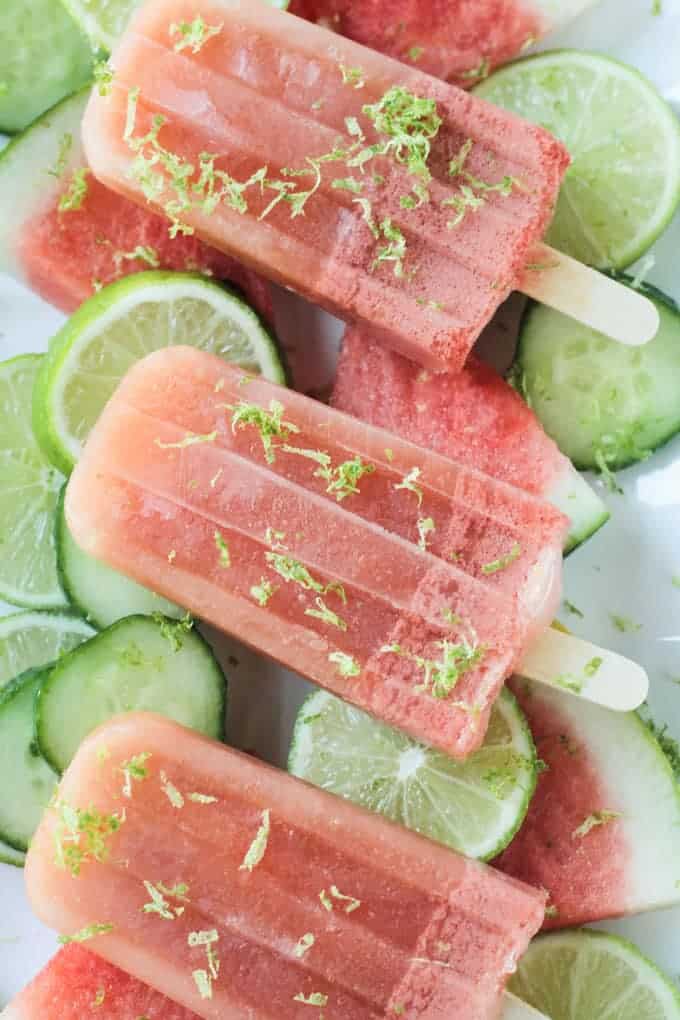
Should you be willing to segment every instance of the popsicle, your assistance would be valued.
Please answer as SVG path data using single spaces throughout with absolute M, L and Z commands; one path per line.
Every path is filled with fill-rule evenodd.
M 87 947 L 207 1020 L 302 1020 L 323 1015 L 326 1020 L 374 1020 L 396 1016 L 411 1020 L 494 1020 L 501 1013 L 503 985 L 544 917 L 544 894 L 250 758 L 153 715 L 131 715 L 112 720 L 85 741 L 62 780 L 55 806 L 46 812 L 28 855 L 25 884 L 38 918 L 69 937 L 93 936 Z M 129 799 L 122 794 L 124 772 L 131 762 L 141 763 Z
M 496 863 L 500 869 L 550 893 L 545 928 L 578 925 L 670 906 L 679 903 L 678 864 L 680 857 L 680 801 L 672 768 L 636 713 L 612 713 L 582 701 L 577 703 L 563 693 L 516 677 L 510 683 L 529 721 L 539 757 L 548 767 L 541 773 L 527 816 L 517 836 Z
M 143 1020 L 198 1020 L 197 1015 L 183 1007 L 99 957 L 78 943 L 71 943 L 60 950 L 27 987 L 22 990 L 0 1014 L 3 1020 Z
M 340 33 L 356 41 L 464 88 L 472 87 L 500 65 L 515 58 L 546 35 L 561 27 L 593 4 L 597 0 L 479 0 L 471 3 L 466 0 L 325 0 L 291 0 L 290 11 Z
M 70 313 L 102 286 L 124 276 L 152 268 L 199 272 L 237 285 L 268 322 L 273 318 L 270 286 L 262 277 L 192 236 L 169 237 L 165 219 L 149 210 L 140 208 L 102 185 L 87 169 L 80 134 L 80 125 L 89 91 L 68 98 L 11 145 L 0 163 L 0 270 L 8 273 L 64 312 Z
M 565 549 L 570 550 L 608 520 L 607 508 L 544 431 L 534 413 L 503 378 L 476 357 L 471 356 L 462 372 L 433 374 L 376 342 L 370 332 L 359 326 L 349 326 L 345 332 L 331 400 L 333 406 L 368 423 L 392 431 L 410 441 L 521 488 L 557 506 L 572 522 Z

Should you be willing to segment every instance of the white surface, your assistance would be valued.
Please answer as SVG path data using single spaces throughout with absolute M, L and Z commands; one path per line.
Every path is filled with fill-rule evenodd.
M 672 585 L 672 575 L 680 576 L 680 442 L 678 438 L 644 464 L 621 474 L 625 496 L 607 496 L 613 520 L 593 539 L 567 561 L 565 595 L 585 613 L 584 621 L 571 616 L 567 622 L 581 635 L 639 660 L 649 671 L 651 682 L 650 704 L 655 719 L 668 722 L 673 733 L 680 738 L 680 685 L 672 681 L 680 676 L 680 590 Z M 664 16 L 651 16 L 652 0 L 605 0 L 552 43 L 600 49 L 635 64 L 650 76 L 680 111 L 680 0 L 663 0 Z M 231 679 L 229 734 L 231 740 L 283 765 L 295 711 L 307 686 L 294 677 L 277 675 L 281 672 L 228 640 L 218 640 L 226 656 L 235 655 L 239 665 L 227 664 Z M 0 1003 L 4 1003 L 34 975 L 53 950 L 56 939 L 33 919 L 24 895 L 21 872 L 0 865 Z M 0 278 L 0 359 L 22 352 L 43 350 L 61 320 L 58 314 L 12 283 Z M 305 310 L 284 294 L 278 308 L 286 311 L 285 333 L 290 342 L 300 388 L 317 393 L 327 382 L 331 362 L 327 345 L 319 350 L 322 326 L 327 339 L 338 331 L 316 311 Z M 643 916 L 607 926 L 632 938 L 675 978 L 680 972 L 680 910 Z M 680 216 L 656 248 L 657 263 L 649 278 L 680 301 L 680 276 L 677 253 L 680 248 Z M 626 615 L 643 626 L 638 633 L 621 634 L 611 625 L 610 612 Z M 307 354 L 299 357 L 303 344 Z

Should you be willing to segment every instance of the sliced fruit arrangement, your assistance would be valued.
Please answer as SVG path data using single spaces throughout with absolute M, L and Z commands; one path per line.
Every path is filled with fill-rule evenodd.
M 89 431 L 128 368 L 145 355 L 166 346 L 186 344 L 199 347 L 280 383 L 285 380 L 273 337 L 250 306 L 231 291 L 196 274 L 149 272 L 130 277 L 108 286 L 86 302 L 53 339 L 35 386 L 33 400 L 33 425 L 38 441 L 52 463 L 68 474 L 76 462 Z
M 672 111 L 650 83 L 632 67 L 593 52 L 561 50 L 523 59 L 492 75 L 475 89 L 478 95 L 547 128 L 565 144 L 572 158 L 560 195 L 555 217 L 547 237 L 549 243 L 580 261 L 602 268 L 629 266 L 649 248 L 671 220 L 680 199 L 680 124 Z
M 536 783 L 537 765 L 534 747 L 526 721 L 512 694 L 506 689 L 495 704 L 483 747 L 462 763 L 437 751 L 418 743 L 325 691 L 317 691 L 304 702 L 296 721 L 288 765 L 290 773 L 403 824 L 470 857 L 488 860 L 509 843 L 525 816 Z
M 30 412 L 33 388 L 43 355 L 25 355 L 0 364 L 0 454 L 2 465 L 2 498 L 0 502 L 0 536 L 2 552 L 0 559 L 0 598 L 17 605 L 47 608 L 65 607 L 67 602 L 58 579 L 53 520 L 63 478 L 45 457 L 32 432 Z
M 617 470 L 643 459 L 680 431 L 680 311 L 674 302 L 655 288 L 622 276 L 620 281 L 629 286 L 637 286 L 658 308 L 661 324 L 657 336 L 647 345 L 637 348 L 626 348 L 544 306 L 531 305 L 523 322 L 513 376 L 517 387 L 562 451 L 581 469 Z
M 510 980 L 509 988 L 520 998 L 554 1020 L 668 1020 L 678 1020 L 680 1016 L 680 993 L 670 980 L 631 943 L 621 938 L 598 931 L 582 929 L 536 938 L 520 961 L 517 972 Z
M 4 0 L 0 7 L 0 132 L 13 133 L 21 130 L 46 110 L 88 81 L 92 73 L 93 54 L 87 39 L 58 0 L 31 0 L 29 11 L 24 0 Z
M 56 522 L 56 540 L 59 575 L 64 590 L 74 609 L 79 612 L 95 627 L 102 629 L 130 615 L 159 613 L 178 619 L 185 611 L 90 556 L 78 547 L 69 530 L 63 510 L 64 488 L 60 496 Z
M 0 619 L 0 689 L 15 677 L 31 669 L 44 667 L 72 649 L 95 633 L 94 629 L 79 616 L 67 613 L 33 611 L 13 614 Z

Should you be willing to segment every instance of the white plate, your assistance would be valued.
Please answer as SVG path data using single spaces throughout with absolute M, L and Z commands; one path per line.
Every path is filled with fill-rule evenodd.
M 680 573 L 680 440 L 675 440 L 644 464 L 621 474 L 625 496 L 607 496 L 613 520 L 592 540 L 568 560 L 566 567 L 566 596 L 584 611 L 585 620 L 570 623 L 583 635 L 639 659 L 649 670 L 652 682 L 650 705 L 655 719 L 668 722 L 671 731 L 680 739 L 680 687 L 669 679 L 680 676 L 680 590 L 672 586 L 671 577 Z M 651 15 L 652 0 L 607 0 L 550 43 L 598 49 L 631 62 L 648 75 L 680 112 L 680 0 L 663 0 L 663 16 Z M 292 722 L 307 685 L 224 638 L 218 639 L 230 677 L 230 740 L 278 764 L 285 764 Z M 4 1004 L 33 976 L 53 952 L 56 938 L 33 919 L 24 894 L 21 871 L 0 865 L 0 1004 Z M 328 317 L 283 294 L 277 306 L 286 343 L 293 349 L 301 336 L 307 345 L 303 376 L 298 375 L 297 384 L 303 390 L 319 390 L 329 378 L 338 328 Z M 22 352 L 41 351 L 62 320 L 59 314 L 11 282 L 0 277 L 0 359 Z M 680 970 L 680 908 L 605 926 L 629 936 L 675 978 Z M 649 278 L 680 301 L 680 277 L 677 254 L 680 249 L 680 220 L 678 216 L 655 250 L 656 265 Z M 609 611 L 626 615 L 643 625 L 639 633 L 625 636 L 614 629 L 609 618 Z

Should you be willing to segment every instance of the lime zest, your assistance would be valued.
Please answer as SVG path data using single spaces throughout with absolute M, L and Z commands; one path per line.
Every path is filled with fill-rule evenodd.
M 596 656 L 591 659 L 584 667 L 584 673 L 586 677 L 591 677 L 595 676 L 603 664 L 604 661 L 602 657 Z
M 564 609 L 570 614 L 582 619 L 584 619 L 584 613 L 574 604 L 565 598 L 563 601 Z
M 410 492 L 417 496 L 418 506 L 422 506 L 423 494 L 422 490 L 417 484 L 421 474 L 421 469 L 417 467 L 413 467 L 400 483 L 395 483 L 394 488 L 399 491 L 402 490 Z
M 427 551 L 428 539 L 428 535 L 435 531 L 435 524 L 432 517 L 418 519 L 417 523 L 418 539 L 418 546 L 423 551 Z
M 427 183 L 432 179 L 427 165 L 431 152 L 431 144 L 438 134 L 442 121 L 437 112 L 436 100 L 420 97 L 402 86 L 392 86 L 377 103 L 364 105 L 361 111 L 373 124 L 377 133 L 386 137 L 387 141 L 379 146 L 375 155 L 390 156 L 399 164 L 406 166 L 410 174 L 420 177 Z
M 88 809 L 75 808 L 64 801 L 58 800 L 52 805 L 58 817 L 54 832 L 55 851 L 55 863 L 58 868 L 69 871 L 75 878 L 79 875 L 83 864 L 93 861 L 103 863 L 109 858 L 111 837 L 118 831 L 125 820 L 125 814 L 102 814 L 92 807 Z
M 265 809 L 261 816 L 262 820 L 259 828 L 238 870 L 246 870 L 251 873 L 254 869 L 262 860 L 267 849 L 270 831 L 270 813 L 269 809 Z
M 343 631 L 347 631 L 347 624 L 339 615 L 334 612 L 326 605 L 321 596 L 317 596 L 315 600 L 317 609 L 313 609 L 309 608 L 305 610 L 305 615 L 321 620 L 324 623 L 337 628 Z
M 218 802 L 218 797 L 197 792 L 192 792 L 187 795 L 187 799 L 191 802 L 203 805 L 210 805 Z
M 356 90 L 362 89 L 366 85 L 363 68 L 355 67 L 350 68 L 341 63 L 338 65 L 342 78 L 343 84 L 348 85 Z
M 104 1003 L 106 996 L 106 992 L 105 988 L 101 987 L 96 990 L 95 996 L 92 1002 L 92 1006 L 96 1008 L 100 1007 Z
M 184 807 L 184 797 L 177 787 L 170 781 L 165 771 L 163 769 L 160 774 L 161 787 L 173 808 L 180 809 Z
M 179 620 L 170 620 L 161 613 L 155 611 L 151 617 L 159 626 L 160 635 L 170 643 L 173 652 L 176 653 L 183 647 L 183 636 L 191 631 L 194 625 L 194 621 L 189 611 Z M 174 551 L 173 549 L 168 557 L 169 560 Z M 174 554 L 171 559 L 176 558 Z
M 328 660 L 333 664 L 337 665 L 339 674 L 343 677 L 348 678 L 360 675 L 361 669 L 356 659 L 352 656 L 346 653 L 337 651 L 332 653 L 328 656 Z
M 69 156 L 73 145 L 73 135 L 67 131 L 61 137 L 58 144 L 58 151 L 56 161 L 54 167 L 45 171 L 50 175 L 60 180 L 65 174 Z
M 489 60 L 484 56 L 476 67 L 475 67 L 460 73 L 460 77 L 467 80 L 482 80 L 488 78 L 491 69 Z M 525 46 L 530 45 L 535 41 L 531 38 L 529 42 L 525 42 Z
M 219 563 L 222 568 L 227 569 L 231 567 L 231 558 L 229 548 L 227 543 L 220 531 L 216 529 L 214 533 L 214 539 L 219 557 Z
M 489 576 L 501 571 L 505 570 L 519 559 L 522 554 L 522 548 L 520 544 L 515 542 L 508 553 L 491 562 L 485 564 L 481 567 L 481 571 L 485 576 Z
M 119 271 L 123 261 L 134 261 L 138 260 L 143 262 L 151 268 L 159 268 L 161 264 L 160 257 L 157 250 L 151 246 L 139 245 L 129 252 L 121 251 L 114 253 L 114 263 Z
M 584 838 L 594 829 L 608 824 L 620 818 L 622 813 L 605 809 L 594 812 L 587 817 L 580 826 L 573 831 L 571 839 Z
M 83 943 L 95 937 L 108 934 L 114 930 L 114 925 L 111 923 L 94 923 L 83 928 L 72 935 L 59 935 L 57 940 L 59 944 L 66 945 L 72 943 Z
M 305 996 L 301 991 L 293 997 L 293 1001 L 299 1002 L 303 1004 L 322 1008 L 326 1006 L 328 1002 L 328 996 L 322 993 L 316 992 L 311 993 L 309 996 Z
M 629 617 L 614 613 L 609 613 L 610 619 L 615 628 L 622 633 L 638 633 L 642 628 L 642 624 L 638 623 Z
M 481 662 L 486 651 L 484 647 L 463 638 L 457 644 L 446 639 L 436 643 L 442 654 L 439 660 L 427 659 L 409 651 L 398 644 L 384 645 L 380 650 L 381 654 L 393 654 L 413 662 L 423 673 L 423 682 L 415 689 L 431 693 L 434 698 L 445 699 L 450 695 L 462 677 Z
M 192 972 L 192 976 L 202 999 L 212 998 L 213 993 L 212 986 L 214 981 L 218 979 L 220 968 L 220 961 L 212 947 L 219 941 L 219 934 L 216 929 L 201 931 L 197 931 L 189 933 L 187 941 L 190 948 L 205 947 L 207 962 L 207 969 L 197 969 Z
M 297 434 L 300 430 L 294 423 L 284 421 L 282 417 L 285 411 L 284 407 L 279 401 L 271 399 L 268 410 L 257 404 L 241 402 L 233 409 L 231 424 L 232 433 L 251 427 L 256 428 L 260 435 L 267 463 L 272 465 L 275 461 L 275 451 L 274 439 L 287 439 L 293 434 Z
M 109 95 L 111 91 L 111 86 L 114 76 L 114 72 L 112 67 L 108 60 L 97 60 L 93 67 L 93 80 L 100 96 L 104 97 Z
M 147 880 L 142 883 L 152 900 L 141 908 L 144 913 L 156 914 L 163 919 L 174 920 L 185 912 L 185 906 L 172 906 L 166 897 L 187 901 L 188 886 L 184 884 L 178 884 L 171 888 L 165 887 L 162 882 L 155 885 Z
M 176 442 L 168 443 L 163 442 L 160 438 L 155 438 L 155 445 L 159 448 L 164 450 L 173 449 L 184 449 L 198 444 L 214 442 L 217 438 L 218 434 L 218 430 L 214 430 L 210 433 L 200 435 L 192 432 L 188 432 L 184 439 Z
M 357 483 L 366 475 L 371 474 L 375 471 L 375 465 L 362 462 L 361 457 L 357 456 L 344 462 L 333 469 L 326 492 L 335 496 L 337 501 L 341 502 L 349 496 L 361 493 Z
M 221 467 L 216 473 L 210 480 L 210 486 L 213 490 L 217 483 L 223 472 Z
M 86 167 L 82 167 L 75 170 L 71 176 L 71 180 L 67 188 L 61 196 L 59 200 L 57 208 L 59 213 L 71 212 L 79 210 L 82 206 L 88 192 L 87 176 L 92 172 Z
M 277 589 L 267 578 L 261 577 L 259 584 L 251 586 L 250 593 L 253 598 L 261 607 L 265 607 Z
M 132 798 L 132 783 L 142 781 L 148 778 L 148 770 L 146 767 L 146 763 L 151 756 L 151 752 L 143 752 L 122 763 L 118 770 L 123 773 L 124 781 L 122 791 L 124 797 Z
M 334 899 L 345 903 L 346 905 L 343 909 L 346 914 L 350 914 L 361 907 L 361 901 L 355 897 L 341 893 L 335 884 L 330 887 L 330 893 L 333 898 Z
M 408 59 L 415 63 L 419 61 L 424 53 L 425 52 L 424 47 L 416 45 L 411 47 L 407 52 Z
M 299 959 L 303 958 L 308 951 L 312 948 L 315 943 L 315 936 L 311 933 L 308 932 L 301 936 L 293 951 L 295 957 Z
M 299 561 L 283 553 L 268 551 L 265 555 L 267 562 L 271 564 L 273 569 L 288 583 L 295 583 L 299 585 L 305 590 L 313 591 L 320 595 L 335 594 L 339 597 L 343 604 L 347 604 L 347 599 L 343 585 L 338 582 L 331 582 L 324 584 L 313 577 L 307 568 Z
M 319 894 L 319 898 L 322 905 L 326 911 L 331 912 L 333 911 L 333 905 L 324 888 Z
M 388 243 L 378 250 L 371 267 L 372 271 L 381 264 L 390 262 L 394 263 L 393 270 L 395 277 L 402 278 L 404 274 L 404 268 L 403 263 L 406 256 L 406 239 L 400 229 L 393 224 L 391 218 L 387 217 L 378 225 L 383 237 Z
M 190 47 L 193 54 L 197 54 L 209 40 L 219 34 L 223 30 L 224 22 L 216 26 L 207 25 L 199 14 L 192 22 L 182 21 L 169 25 L 169 34 L 171 38 L 177 35 L 181 36 L 174 44 L 174 51 L 179 52 Z

